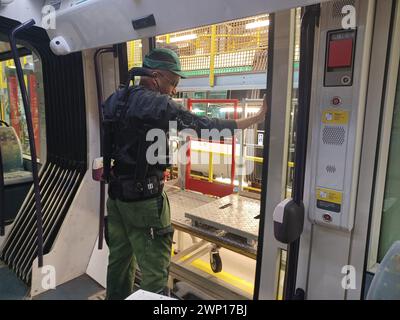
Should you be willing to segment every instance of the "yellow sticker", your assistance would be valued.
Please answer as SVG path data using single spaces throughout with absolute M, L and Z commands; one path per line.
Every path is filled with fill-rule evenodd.
M 344 125 L 342 124 L 347 124 L 349 120 L 349 112 L 345 110 L 337 109 L 331 109 L 323 111 L 322 118 L 322 122 L 326 124 L 339 124 Z
M 342 192 L 340 192 L 335 190 L 322 188 L 317 188 L 316 191 L 316 196 L 317 200 L 319 200 L 333 203 L 337 204 L 341 204 L 342 202 Z

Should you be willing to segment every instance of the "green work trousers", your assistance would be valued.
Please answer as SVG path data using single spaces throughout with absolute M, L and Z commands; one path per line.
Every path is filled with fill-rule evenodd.
M 124 299 L 132 293 L 137 264 L 142 276 L 140 288 L 152 292 L 159 292 L 167 286 L 173 235 L 171 228 L 170 208 L 167 196 L 164 191 L 161 197 L 132 202 L 108 199 L 107 203 L 108 217 L 108 235 L 109 257 L 107 275 L 107 299 Z

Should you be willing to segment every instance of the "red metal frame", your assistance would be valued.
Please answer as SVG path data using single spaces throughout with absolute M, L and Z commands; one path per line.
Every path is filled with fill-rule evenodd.
M 10 124 L 15 130 L 18 137 L 22 142 L 25 133 L 24 133 L 21 121 L 21 117 L 19 95 L 19 86 L 17 77 L 14 75 L 9 75 L 7 80 L 8 82 L 9 99 L 10 111 Z M 40 154 L 40 125 L 39 104 L 37 88 L 37 79 L 34 73 L 24 74 L 27 76 L 29 99 L 30 97 L 32 120 L 34 132 L 34 138 L 37 154 Z
M 16 76 L 11 74 L 8 78 L 9 101 L 10 109 L 10 125 L 14 128 L 17 135 L 20 140 L 22 137 L 22 129 L 20 121 L 21 116 L 19 108 L 18 89 L 18 81 Z
M 229 185 L 216 182 L 212 182 L 195 179 L 191 178 L 191 142 L 193 138 L 187 136 L 187 148 L 186 155 L 187 159 L 185 177 L 185 188 L 191 190 L 197 191 L 206 194 L 222 197 L 232 194 L 234 189 L 235 167 L 235 144 L 236 140 L 233 135 L 232 140 L 232 151 L 231 174 L 231 184 Z M 192 112 L 192 107 L 194 103 L 216 103 L 233 104 L 234 110 L 234 119 L 237 119 L 238 115 L 237 110 L 239 100 L 235 99 L 188 99 L 188 110 Z M 224 144 L 224 142 L 218 141 L 212 141 L 216 143 Z M 197 141 L 204 141 L 206 140 L 198 138 L 200 139 L 194 139 Z M 209 140 L 205 141 L 209 143 Z
M 34 132 L 34 137 L 37 154 L 40 155 L 40 126 L 39 103 L 37 91 L 37 82 L 36 75 L 32 73 L 28 75 L 28 83 L 30 102 L 31 106 L 32 120 Z

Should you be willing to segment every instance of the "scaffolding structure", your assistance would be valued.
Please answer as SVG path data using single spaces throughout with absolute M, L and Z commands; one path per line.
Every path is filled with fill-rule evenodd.
M 175 50 L 180 57 L 182 68 L 187 77 L 202 76 L 209 76 L 210 80 L 210 86 L 214 85 L 214 76 L 220 74 L 265 72 L 267 64 L 268 34 L 269 19 L 267 14 L 227 22 L 196 28 L 175 33 L 162 35 L 156 38 L 156 43 L 158 47 L 166 47 Z M 141 40 L 128 42 L 128 57 L 129 67 L 139 66 L 142 62 Z

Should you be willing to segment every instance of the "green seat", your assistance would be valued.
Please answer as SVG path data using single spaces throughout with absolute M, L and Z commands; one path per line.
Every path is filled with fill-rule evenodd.
M 381 262 L 375 275 L 371 283 L 367 296 L 367 300 L 400 300 L 400 241 L 395 241 L 391 246 Z
M 17 135 L 13 127 L 0 126 L 0 141 L 2 153 L 3 162 L 5 186 L 24 183 L 32 181 L 32 172 L 25 170 L 23 163 L 22 150 L 21 144 Z
M 5 196 L 5 220 L 6 224 L 12 223 L 21 205 L 25 198 L 33 180 L 32 173 L 24 168 L 21 143 L 13 127 L 4 126 L 0 126 L 0 143 L 2 154 L 4 172 Z

